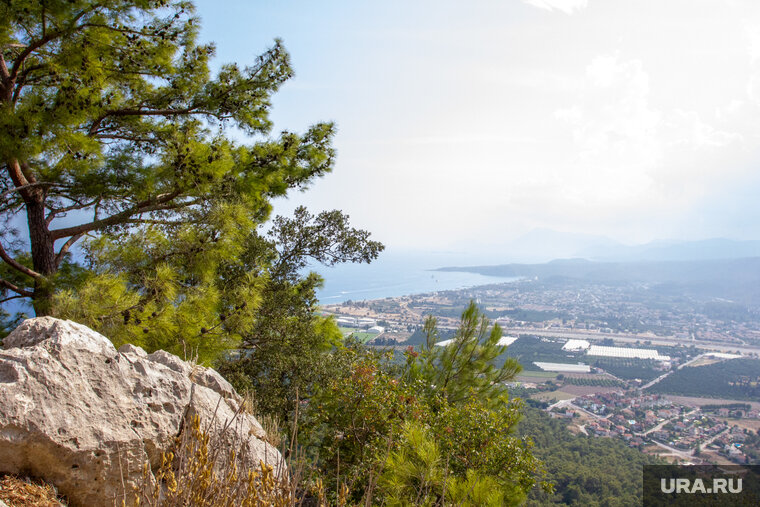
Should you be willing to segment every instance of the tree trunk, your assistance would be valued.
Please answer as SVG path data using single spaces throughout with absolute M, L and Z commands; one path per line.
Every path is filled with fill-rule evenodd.
M 44 276 L 35 280 L 33 303 L 36 316 L 50 315 L 52 308 L 52 284 L 50 278 L 57 270 L 55 259 L 54 243 L 50 235 L 45 216 L 45 190 L 36 190 L 26 201 L 27 213 L 33 268 L 37 272 Z

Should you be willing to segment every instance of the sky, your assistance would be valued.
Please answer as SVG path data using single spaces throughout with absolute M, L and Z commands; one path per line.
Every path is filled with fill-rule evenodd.
M 277 202 L 275 212 L 288 215 L 297 204 L 314 210 L 340 209 L 349 214 L 353 225 L 369 230 L 389 247 L 422 250 L 497 248 L 535 228 L 606 236 L 631 245 L 659 239 L 698 239 L 710 237 L 760 240 L 760 2 L 727 0 L 472 0 L 387 0 L 382 2 L 198 0 L 195 5 L 202 22 L 201 40 L 216 42 L 218 63 L 250 63 L 279 36 L 290 53 L 296 74 L 273 99 L 274 129 L 302 131 L 320 120 L 338 124 L 336 169 L 305 192 Z

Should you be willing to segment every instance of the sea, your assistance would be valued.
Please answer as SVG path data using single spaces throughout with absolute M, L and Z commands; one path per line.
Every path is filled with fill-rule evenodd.
M 331 304 L 342 303 L 350 300 L 355 301 L 378 299 L 448 290 L 460 289 L 489 284 L 511 282 L 518 279 L 511 277 L 496 277 L 464 272 L 435 271 L 441 267 L 474 265 L 470 259 L 446 252 L 435 252 L 427 254 L 398 252 L 392 253 L 383 252 L 378 259 L 369 264 L 343 264 L 332 267 L 317 265 L 309 267 L 324 278 L 324 285 L 317 294 L 321 304 Z

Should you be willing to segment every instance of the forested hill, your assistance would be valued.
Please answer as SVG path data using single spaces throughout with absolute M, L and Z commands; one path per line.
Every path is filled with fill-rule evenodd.
M 548 494 L 535 487 L 530 494 L 526 506 L 555 505 L 586 506 L 621 506 L 640 505 L 642 501 L 641 473 L 643 465 L 657 463 L 657 459 L 627 446 L 619 440 L 575 435 L 568 430 L 564 421 L 550 418 L 546 413 L 535 408 L 526 407 L 524 417 L 518 428 L 519 434 L 531 436 L 535 444 L 534 455 L 544 462 L 549 480 L 555 484 L 555 493 Z
M 543 264 L 510 264 L 486 266 L 454 267 L 442 267 L 438 271 L 456 271 L 477 273 L 490 276 L 535 278 L 547 282 L 578 282 L 612 284 L 627 283 L 645 283 L 653 285 L 653 289 L 665 292 L 677 292 L 712 297 L 721 297 L 748 303 L 760 304 L 760 257 L 752 258 L 715 260 L 646 262 L 596 262 L 579 259 L 558 260 Z

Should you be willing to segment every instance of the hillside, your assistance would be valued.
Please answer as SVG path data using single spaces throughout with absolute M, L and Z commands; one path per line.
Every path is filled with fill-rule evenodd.
M 620 506 L 639 505 L 642 499 L 641 472 L 643 465 L 656 463 L 657 459 L 630 448 L 618 440 L 590 437 L 572 434 L 562 420 L 550 418 L 546 413 L 535 408 L 526 407 L 524 417 L 519 426 L 519 432 L 532 438 L 535 444 L 534 454 L 544 462 L 549 480 L 555 484 L 555 492 L 549 495 L 536 488 L 530 494 L 527 506 L 552 505 L 593 506 Z

